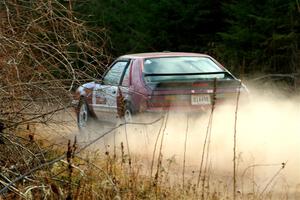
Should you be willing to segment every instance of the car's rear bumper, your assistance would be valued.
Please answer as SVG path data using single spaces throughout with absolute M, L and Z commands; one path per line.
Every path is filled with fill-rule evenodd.
M 248 96 L 240 96 L 238 100 L 237 97 L 236 97 L 229 99 L 227 99 L 217 100 L 215 104 L 213 106 L 212 104 L 208 105 L 195 105 L 175 106 L 149 106 L 143 111 L 146 112 L 164 112 L 168 111 L 183 112 L 189 113 L 206 112 L 211 110 L 212 108 L 213 107 L 217 109 L 217 108 L 225 106 L 235 106 L 239 104 L 244 104 L 248 102 L 249 101 Z

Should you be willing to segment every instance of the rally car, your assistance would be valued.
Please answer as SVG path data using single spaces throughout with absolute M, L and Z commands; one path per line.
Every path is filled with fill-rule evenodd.
M 77 89 L 74 101 L 76 105 L 76 111 L 79 128 L 86 127 L 91 118 L 103 121 L 113 121 L 119 118 L 123 118 L 127 121 L 132 120 L 132 116 L 138 113 L 157 112 L 164 112 L 168 110 L 179 110 L 183 112 L 201 112 L 205 109 L 218 105 L 227 100 L 236 99 L 237 93 L 247 93 L 247 88 L 233 75 L 212 57 L 206 54 L 190 53 L 168 52 L 159 52 L 155 53 L 145 53 L 124 55 L 116 59 L 110 66 L 101 79 L 83 84 Z

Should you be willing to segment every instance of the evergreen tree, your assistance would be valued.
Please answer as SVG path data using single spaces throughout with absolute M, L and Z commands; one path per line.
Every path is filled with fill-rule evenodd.
M 130 53 L 156 51 L 185 51 L 209 53 L 220 60 L 229 68 L 238 73 L 249 73 L 256 71 L 271 73 L 277 72 L 282 73 L 288 73 L 295 72 L 299 67 L 299 31 L 300 7 L 295 0 L 227 0 L 223 1 L 217 0 L 160 0 L 156 1 L 146 0 L 89 0 L 82 3 L 75 3 L 75 9 L 82 14 L 86 20 L 90 21 L 91 26 L 105 27 L 111 40 L 111 53 L 116 56 L 123 54 Z
M 238 66 L 241 73 L 254 71 L 288 73 L 295 72 L 297 55 L 299 52 L 297 45 L 299 42 L 299 34 L 297 30 L 299 27 L 299 12 L 297 12 L 296 2 L 292 0 L 268 0 L 264 2 L 249 0 L 243 0 L 241 1 L 235 1 L 231 3 L 225 4 L 223 8 L 228 17 L 227 18 L 228 28 L 223 32 L 219 33 L 221 39 L 216 50 L 218 54 L 231 66 Z

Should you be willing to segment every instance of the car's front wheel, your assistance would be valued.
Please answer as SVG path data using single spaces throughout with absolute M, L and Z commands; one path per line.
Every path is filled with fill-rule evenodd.
M 81 99 L 80 100 L 80 101 L 78 105 L 77 120 L 77 124 L 79 129 L 83 129 L 87 127 L 89 122 L 90 122 L 91 118 L 89 111 L 88 106 L 85 100 L 83 98 Z

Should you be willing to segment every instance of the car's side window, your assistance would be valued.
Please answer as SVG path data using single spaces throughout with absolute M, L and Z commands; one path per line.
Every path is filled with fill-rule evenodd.
M 129 80 L 130 68 L 130 64 L 126 69 L 125 73 L 124 74 L 123 81 L 122 79 L 122 84 L 120 85 L 127 87 L 129 86 Z
M 122 74 L 128 63 L 128 61 L 119 61 L 114 64 L 105 76 L 103 80 L 104 84 L 109 85 L 119 85 L 119 84 Z

